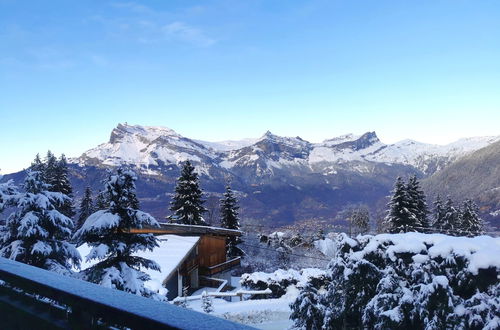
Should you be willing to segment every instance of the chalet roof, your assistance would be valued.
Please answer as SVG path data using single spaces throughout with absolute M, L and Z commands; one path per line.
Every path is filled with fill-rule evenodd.
M 197 225 L 175 224 L 171 223 L 160 223 L 160 229 L 166 233 L 184 236 L 191 236 L 208 234 L 212 235 L 223 236 L 241 236 L 242 232 L 238 230 L 229 229 L 218 227 L 207 226 Z
M 160 293 L 163 289 L 161 284 L 172 275 L 196 246 L 200 239 L 199 236 L 190 237 L 188 236 L 166 235 L 157 236 L 159 245 L 151 251 L 141 251 L 133 254 L 138 256 L 153 260 L 158 263 L 161 269 L 160 271 L 149 269 L 141 269 L 150 276 L 151 279 L 144 284 L 149 288 L 155 291 L 160 290 Z M 86 243 L 77 248 L 83 258 L 81 266 L 81 269 L 85 269 L 97 263 L 97 260 L 93 260 L 87 261 L 85 257 L 89 254 L 91 248 Z
M 160 284 L 169 279 L 186 259 L 196 246 L 200 239 L 198 236 L 193 237 L 172 235 L 161 235 L 157 237 L 159 241 L 159 247 L 156 247 L 152 252 L 148 251 L 141 253 L 141 256 L 155 261 L 159 264 L 161 269 L 160 272 L 154 271 L 148 271 L 152 281 Z

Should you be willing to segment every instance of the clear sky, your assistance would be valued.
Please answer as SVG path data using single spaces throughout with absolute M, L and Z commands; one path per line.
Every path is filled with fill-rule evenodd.
M 37 152 L 45 153 L 47 149 L 73 157 L 109 139 L 110 130 L 119 123 L 167 126 L 188 137 L 212 141 L 261 136 L 267 129 L 278 135 L 297 136 L 315 142 L 350 132 L 376 131 L 382 141 L 388 143 L 407 138 L 433 143 L 448 143 L 461 137 L 500 134 L 500 2 L 475 0 L 363 1 L 232 0 L 176 1 L 30 1 L 0 0 L 0 173 L 9 173 L 27 166 Z

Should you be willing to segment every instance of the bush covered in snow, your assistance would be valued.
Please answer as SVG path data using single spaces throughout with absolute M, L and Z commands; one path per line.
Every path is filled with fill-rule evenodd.
M 328 284 L 326 273 L 326 271 L 314 268 L 307 268 L 299 271 L 291 269 L 285 270 L 280 269 L 272 273 L 258 272 L 242 275 L 240 282 L 242 286 L 254 290 L 261 290 L 270 289 L 273 293 L 264 298 L 278 298 L 284 295 L 289 286 L 294 285 L 302 287 L 309 283 L 317 289 Z
M 292 306 L 293 311 L 292 316 L 297 327 L 307 326 L 312 329 L 323 327 L 329 329 L 358 328 L 389 329 L 498 329 L 500 325 L 500 238 L 482 236 L 471 238 L 450 236 L 438 234 L 405 233 L 407 234 L 385 234 L 374 236 L 360 236 L 356 239 L 351 239 L 344 235 L 339 237 L 337 253 L 329 266 L 327 275 L 331 280 L 325 293 L 319 294 L 307 287 Z M 307 319 L 311 313 L 322 322 L 307 323 Z M 308 298 L 302 301 L 303 296 Z

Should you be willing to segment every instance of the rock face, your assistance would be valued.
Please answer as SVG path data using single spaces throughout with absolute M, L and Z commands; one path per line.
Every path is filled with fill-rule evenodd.
M 138 192 L 143 208 L 157 217 L 162 218 L 169 214 L 168 205 L 181 164 L 188 159 L 192 162 L 200 176 L 202 187 L 212 200 L 209 204 L 217 207 L 216 196 L 220 196 L 226 183 L 229 179 L 241 202 L 241 214 L 246 219 L 263 223 L 280 225 L 297 221 L 315 219 L 332 220 L 338 212 L 348 204 L 365 203 L 375 209 L 383 206 L 397 176 L 417 175 L 422 178 L 438 173 L 459 158 L 500 140 L 500 136 L 464 139 L 445 146 L 430 145 L 408 140 L 388 145 L 381 142 L 375 132 L 368 132 L 360 136 L 349 134 L 330 139 L 320 143 L 311 143 L 298 137 L 282 137 L 266 132 L 261 138 L 238 141 L 208 142 L 189 139 L 168 128 L 137 126 L 119 124 L 111 133 L 109 141 L 85 152 L 78 158 L 70 159 L 72 179 L 78 197 L 89 183 L 95 192 L 102 187 L 100 182 L 105 176 L 106 169 L 123 165 L 133 167 L 139 175 Z M 2 179 L 15 178 L 21 174 L 13 174 Z

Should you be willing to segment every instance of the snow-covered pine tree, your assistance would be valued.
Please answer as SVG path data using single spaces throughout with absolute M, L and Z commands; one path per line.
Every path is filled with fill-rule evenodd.
M 106 193 L 106 191 L 103 191 L 99 190 L 96 197 L 95 206 L 96 210 L 104 210 L 109 208 L 109 198 Z
M 204 201 L 202 199 L 202 192 L 199 186 L 199 181 L 197 173 L 195 173 L 194 168 L 189 161 L 186 161 L 183 166 L 180 177 L 179 176 L 175 190 L 175 195 L 172 200 L 170 210 L 174 213 L 170 218 L 175 221 L 182 224 L 199 225 L 207 225 L 202 216 L 202 214 L 207 211 L 203 206 Z
M 437 195 L 435 200 L 433 204 L 434 204 L 433 218 L 432 225 L 433 229 L 435 230 L 439 230 L 440 228 L 440 224 L 442 223 L 444 218 L 446 214 L 446 211 L 441 198 L 440 195 Z
M 157 299 L 165 299 L 144 286 L 144 282 L 150 279 L 148 275 L 140 270 L 142 268 L 160 270 L 159 265 L 154 261 L 134 255 L 140 251 L 152 250 L 158 246 L 157 240 L 153 234 L 129 234 L 129 228 L 142 228 L 146 226 L 159 226 L 158 222 L 150 215 L 133 207 L 137 202 L 135 187 L 136 176 L 134 172 L 119 168 L 115 174 L 110 173 L 105 185 L 105 190 L 110 199 L 109 208 L 97 211 L 88 217 L 80 229 L 75 233 L 74 238 L 79 244 L 87 243 L 92 249 L 86 257 L 87 261 L 97 259 L 97 263 L 84 271 L 85 278 L 89 281 L 103 286 Z
M 393 190 L 393 195 L 388 205 L 389 210 L 385 220 L 390 233 L 396 233 L 413 231 L 415 227 L 421 227 L 421 224 L 415 211 L 415 208 L 412 204 L 409 197 L 406 185 L 401 177 L 398 177 Z
M 290 319 L 294 320 L 294 327 L 298 329 L 317 330 L 322 329 L 324 316 L 324 305 L 320 303 L 320 298 L 317 291 L 311 283 L 307 282 L 301 290 L 294 302 L 290 304 L 291 311 Z
M 221 205 L 221 211 L 220 209 L 221 219 L 221 227 L 235 230 L 239 230 L 240 228 L 238 213 L 239 208 L 237 204 L 238 202 L 234 195 L 233 191 L 229 185 L 227 185 L 226 190 L 224 194 L 224 198 L 220 201 Z M 226 245 L 227 257 L 235 257 L 242 256 L 244 253 L 237 245 L 243 242 L 241 240 L 238 236 L 231 236 L 226 239 Z
M 462 235 L 467 236 L 477 236 L 483 234 L 484 228 L 483 220 L 479 217 L 478 212 L 478 208 L 476 204 L 470 199 L 466 199 L 462 204 L 460 210 L 460 230 Z
M 15 196 L 17 192 L 17 188 L 14 184 L 12 180 L 10 180 L 5 183 L 0 183 L 0 213 L 2 213 L 5 208 L 11 205 L 15 202 Z
M 445 203 L 443 209 L 443 216 L 440 222 L 436 223 L 435 227 L 439 232 L 450 235 L 455 236 L 459 236 L 460 232 L 460 219 L 458 210 L 455 207 L 452 200 L 448 198 Z
M 73 228 L 72 220 L 58 211 L 56 207 L 69 197 L 61 193 L 48 191 L 49 185 L 44 182 L 40 172 L 28 170 L 24 185 L 25 193 L 19 194 L 17 198 L 17 211 L 10 215 L 6 225 L 7 231 L 3 237 L 0 255 L 4 257 L 63 274 L 70 274 L 72 265 L 79 266 L 80 260 L 80 255 L 74 246 L 68 242 Z
M 75 212 L 73 204 L 73 191 L 68 175 L 68 166 L 66 158 L 64 154 L 62 154 L 56 164 L 53 177 L 54 181 L 50 183 L 52 186 L 51 191 L 61 192 L 70 198 L 63 203 L 60 208 L 60 212 L 71 218 L 75 215 Z
M 358 235 L 359 234 L 363 235 L 369 232 L 369 225 L 370 217 L 368 208 L 363 206 L 362 206 L 354 208 L 351 212 L 350 219 L 350 220 L 352 224 L 354 232 L 354 236 Z
M 419 181 L 417 179 L 416 175 L 412 175 L 409 179 L 406 187 L 411 207 L 412 205 L 412 212 L 416 215 L 419 222 L 421 226 L 420 228 L 416 227 L 416 231 L 423 232 L 428 232 L 428 229 L 430 226 L 428 219 L 428 210 L 426 201 L 426 197 L 422 189 L 421 189 Z
M 83 198 L 80 204 L 80 212 L 79 217 L 77 223 L 76 230 L 78 230 L 83 224 L 88 217 L 96 211 L 92 200 L 92 192 L 89 186 L 87 186 L 85 190 Z
M 29 169 L 32 171 L 40 172 L 39 173 L 44 179 L 45 172 L 45 168 L 46 168 L 45 164 L 41 159 L 39 154 L 37 152 L 37 154 L 35 157 L 35 158 L 31 164 Z
M 214 311 L 213 307 L 212 298 L 208 295 L 206 291 L 203 291 L 202 296 L 202 308 L 205 313 L 211 313 Z
M 50 185 L 51 191 L 53 188 L 54 190 L 57 183 L 56 173 L 57 169 L 58 163 L 56 156 L 49 150 L 48 149 L 44 162 L 43 173 L 45 182 Z

